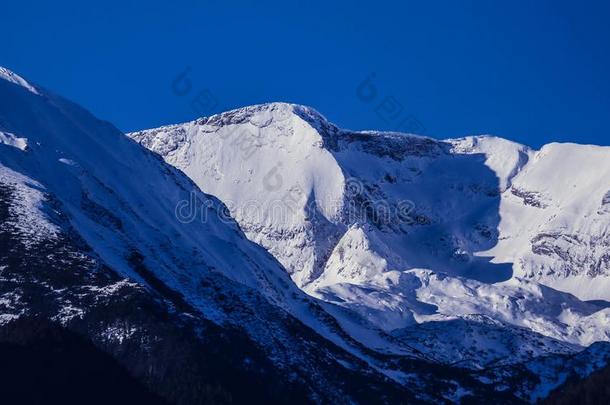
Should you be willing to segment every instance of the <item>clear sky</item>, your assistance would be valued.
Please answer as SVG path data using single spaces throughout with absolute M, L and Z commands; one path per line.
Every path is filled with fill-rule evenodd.
M 202 115 L 260 102 L 285 101 L 310 105 L 342 127 L 354 129 L 389 129 L 415 127 L 438 138 L 487 133 L 499 135 L 536 147 L 553 140 L 610 145 L 610 1 L 317 1 L 229 1 L 225 0 L 159 1 L 36 1 L 22 0 L 2 3 L 0 18 L 0 64 L 47 88 L 76 101 L 97 115 L 128 131 L 190 120 Z M 183 73 L 185 81 L 174 82 Z

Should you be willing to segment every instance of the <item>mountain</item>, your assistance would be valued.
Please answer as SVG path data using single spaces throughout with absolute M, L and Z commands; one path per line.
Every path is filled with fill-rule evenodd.
M 547 354 L 574 353 L 595 342 L 609 340 L 608 273 L 607 253 L 609 216 L 607 194 L 610 189 L 610 148 L 567 144 L 550 144 L 537 151 L 510 141 L 490 136 L 476 136 L 442 141 L 416 135 L 340 129 L 311 108 L 281 102 L 248 107 L 185 123 L 127 134 L 184 172 L 203 190 L 222 199 L 249 239 L 263 246 L 283 264 L 295 283 L 308 294 L 357 314 L 403 343 L 435 361 L 476 368 L 512 363 Z
M 498 182 L 478 152 L 458 153 L 447 142 L 400 134 L 351 133 L 340 130 L 309 108 L 280 104 L 250 107 L 185 124 L 130 135 L 136 142 L 78 106 L 2 67 L 0 71 L 0 349 L 12 357 L 0 367 L 2 392 L 10 392 L 14 399 L 32 398 L 26 387 L 39 387 L 51 398 L 68 401 L 102 389 L 107 397 L 184 404 L 209 403 L 489 403 L 525 403 L 543 397 L 573 376 L 583 378 L 606 366 L 610 357 L 610 344 L 592 342 L 606 339 L 604 302 L 588 302 L 540 283 L 535 277 L 511 277 L 510 267 L 473 254 L 493 247 L 500 216 Z M 67 394 L 65 385 L 52 383 L 62 374 L 82 382 Z M 404 173 L 398 171 L 405 159 L 414 165 Z M 462 184 L 451 186 L 451 176 L 464 178 Z M 438 199 L 434 189 L 454 199 Z M 29 375 L 36 381 L 14 384 Z M 234 135 L 256 128 L 256 134 Z M 434 240 L 442 232 L 445 243 Z
M 582 345 L 608 339 L 608 310 L 604 301 L 608 296 L 608 252 L 610 213 L 605 210 L 610 181 L 610 148 L 573 145 L 548 145 L 538 152 L 519 144 L 490 136 L 441 141 L 410 134 L 342 131 L 309 107 L 277 103 L 250 107 L 182 124 L 133 133 L 129 135 L 190 176 L 204 190 L 222 199 L 249 238 L 263 246 L 285 266 L 295 283 L 308 294 L 353 310 L 388 332 L 450 317 L 477 314 L 528 329 L 562 341 Z
M 301 292 L 271 255 L 245 238 L 238 225 L 225 213 L 226 209 L 217 199 L 201 192 L 188 178 L 114 128 L 74 104 L 28 82 L 4 69 L 0 81 L 0 130 L 3 135 L 0 153 L 0 325 L 4 328 L 21 319 L 46 319 L 82 336 L 115 359 L 150 390 L 173 403 L 246 402 L 250 400 L 311 402 L 314 398 L 327 401 L 361 401 L 372 396 L 391 399 L 410 397 L 408 390 L 388 378 L 367 361 L 362 349 L 342 331 L 316 300 Z M 206 221 L 186 223 L 175 216 L 176 202 L 194 197 L 205 209 Z

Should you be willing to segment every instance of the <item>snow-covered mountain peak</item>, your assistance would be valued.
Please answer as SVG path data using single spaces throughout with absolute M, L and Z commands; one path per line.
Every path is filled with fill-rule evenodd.
M 273 124 L 285 123 L 288 120 L 298 117 L 306 121 L 316 125 L 328 125 L 328 121 L 322 115 L 312 108 L 306 106 L 282 102 L 272 102 L 239 108 L 210 116 L 199 118 L 194 122 L 198 125 L 221 126 L 232 125 L 236 125 L 248 123 L 259 128 L 263 128 Z
M 255 132 L 263 128 L 275 128 L 274 136 L 289 136 L 302 134 L 304 129 L 312 129 L 307 131 L 319 140 L 318 146 L 334 152 L 353 144 L 360 144 L 384 146 L 390 145 L 390 149 L 397 149 L 397 154 L 424 145 L 440 145 L 438 140 L 426 136 L 388 131 L 376 131 L 372 130 L 358 131 L 343 129 L 338 127 L 315 109 L 304 105 L 281 102 L 274 102 L 244 107 L 197 119 L 191 124 L 204 127 L 205 132 L 214 131 L 220 127 L 249 124 Z M 393 155 L 390 151 L 378 152 Z M 371 152 L 375 153 L 375 147 L 371 147 Z
M 23 78 L 12 71 L 4 67 L 0 66 L 0 79 L 2 79 L 23 87 L 29 91 L 33 93 L 38 95 L 40 94 L 37 88 L 31 84 Z

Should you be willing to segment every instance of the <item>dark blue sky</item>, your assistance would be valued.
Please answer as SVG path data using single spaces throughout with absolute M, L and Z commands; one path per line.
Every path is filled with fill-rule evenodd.
M 126 131 L 191 120 L 202 114 L 268 101 L 288 101 L 312 106 L 341 126 L 354 129 L 395 129 L 405 118 L 408 127 L 424 127 L 427 134 L 441 138 L 488 132 L 535 146 L 555 140 L 610 145 L 610 2 L 526 1 L 264 1 L 121 1 L 87 2 L 22 0 L 3 4 L 0 19 L 1 50 L 0 64 L 77 102 Z M 192 87 L 172 91 L 172 81 L 187 68 Z M 358 92 L 358 86 L 372 74 L 375 93 Z M 200 104 L 194 109 L 192 103 L 196 98 Z

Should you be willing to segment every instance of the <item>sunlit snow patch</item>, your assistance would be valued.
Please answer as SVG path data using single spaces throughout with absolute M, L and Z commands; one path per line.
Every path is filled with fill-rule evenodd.
M 27 142 L 27 138 L 20 138 L 11 133 L 5 132 L 0 131 L 0 143 L 5 145 L 14 147 L 23 151 L 27 149 L 28 145 Z

